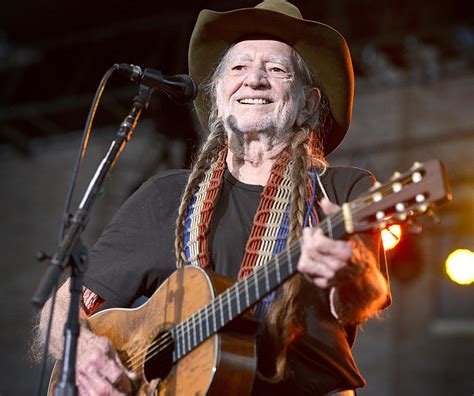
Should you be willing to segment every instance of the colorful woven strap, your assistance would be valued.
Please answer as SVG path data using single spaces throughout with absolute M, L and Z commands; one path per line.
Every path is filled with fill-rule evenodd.
M 212 212 L 215 204 L 217 195 L 222 181 L 225 168 L 225 161 L 227 149 L 223 148 L 219 154 L 217 160 L 212 163 L 209 169 L 205 171 L 203 179 L 198 185 L 197 191 L 193 195 L 190 202 L 184 228 L 184 240 L 186 263 L 191 265 L 200 266 L 204 268 L 209 266 L 208 234 L 209 234 Z
M 246 246 L 245 252 L 238 277 L 240 279 L 244 278 L 250 274 L 255 266 L 260 266 L 267 262 L 273 255 L 279 253 L 285 246 L 289 230 L 288 224 L 291 193 L 291 182 L 290 177 L 291 164 L 289 160 L 289 154 L 285 151 L 280 156 L 273 166 L 269 179 L 261 195 L 260 201 L 253 221 L 253 225 Z
M 273 256 L 278 253 L 285 247 L 289 233 L 289 219 L 291 195 L 291 183 L 290 174 L 292 165 L 288 151 L 284 151 L 273 165 L 269 179 L 261 195 L 260 202 L 253 220 L 253 225 L 246 246 L 244 255 L 238 277 L 241 279 L 246 277 L 253 271 L 254 267 L 263 265 Z M 225 169 L 226 149 L 222 149 L 217 158 L 205 172 L 203 177 L 191 199 L 184 227 L 184 251 L 187 264 L 209 268 L 210 260 L 208 241 L 212 214 Z M 309 196 L 307 200 L 308 210 L 311 214 L 310 219 L 305 225 L 316 222 L 315 215 L 316 211 L 314 206 L 316 185 L 312 182 L 312 178 L 308 178 Z

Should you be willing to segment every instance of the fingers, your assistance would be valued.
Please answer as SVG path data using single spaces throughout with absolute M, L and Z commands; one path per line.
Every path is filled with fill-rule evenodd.
M 116 384 L 118 388 L 124 390 L 128 393 L 132 392 L 132 387 L 131 380 L 135 380 L 139 377 L 132 371 L 127 370 L 121 361 L 117 353 L 114 350 L 114 362 L 116 367 L 119 368 L 118 376 L 112 383 Z
M 345 241 L 336 241 L 326 237 L 321 230 L 306 228 L 303 232 L 302 250 L 297 268 L 302 273 L 306 275 L 319 287 L 326 288 L 334 284 L 337 274 L 346 267 L 352 255 L 352 249 L 350 244 Z
M 334 240 L 325 236 L 322 230 L 311 228 L 305 228 L 303 231 L 303 246 L 302 251 L 307 254 L 312 260 L 323 260 L 327 258 L 330 261 L 334 259 L 337 260 L 348 260 L 352 255 L 352 248 L 350 243 L 346 241 Z
M 132 389 L 131 383 L 129 378 L 117 356 L 117 359 L 112 359 L 108 360 L 101 372 L 105 373 L 105 379 L 114 387 L 121 391 L 129 393 Z
M 323 211 L 326 215 L 330 215 L 336 213 L 340 208 L 339 206 L 331 202 L 326 198 L 322 198 L 320 202 L 320 205 Z
M 78 370 L 77 376 L 77 380 L 79 391 L 80 396 L 119 396 L 126 395 L 126 393 L 119 390 L 114 387 L 105 377 L 101 376 L 94 367 L 90 366 L 82 370 Z
M 132 391 L 132 387 L 130 379 L 135 379 L 136 375 L 125 368 L 121 362 L 116 352 L 108 339 L 101 337 L 94 336 L 90 341 L 88 349 L 82 348 L 78 357 L 77 368 L 77 378 L 79 390 L 81 395 L 91 396 L 106 395 L 114 396 L 125 395 Z

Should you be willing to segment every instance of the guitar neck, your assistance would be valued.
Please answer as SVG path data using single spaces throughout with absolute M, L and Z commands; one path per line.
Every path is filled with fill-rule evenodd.
M 282 252 L 275 256 L 266 264 L 256 268 L 254 272 L 246 278 L 236 283 L 218 296 L 209 304 L 172 329 L 172 335 L 175 342 L 175 349 L 173 355 L 173 361 L 175 362 L 185 355 L 213 334 L 217 332 L 238 316 L 247 310 L 295 274 L 297 264 L 301 251 L 300 243 L 298 241 L 286 246 Z M 337 239 L 343 237 L 346 233 L 342 219 L 343 213 L 340 211 L 335 214 L 326 218 L 318 227 L 323 230 L 325 234 Z
M 364 195 L 348 203 L 344 203 L 340 210 L 324 219 L 318 226 L 328 236 L 334 239 L 340 239 L 349 234 L 385 228 L 389 224 L 396 222 L 403 222 L 419 215 L 426 214 L 434 207 L 452 198 L 449 183 L 444 166 L 440 161 L 432 160 L 425 163 L 415 163 L 405 174 L 394 173 L 390 181 L 384 185 L 377 183 Z M 172 329 L 171 331 L 175 344 L 172 360 L 175 362 L 252 306 L 283 283 L 295 273 L 300 251 L 300 241 L 295 241 L 264 265 L 257 267 L 251 275 L 235 284 L 217 297 L 209 304 Z

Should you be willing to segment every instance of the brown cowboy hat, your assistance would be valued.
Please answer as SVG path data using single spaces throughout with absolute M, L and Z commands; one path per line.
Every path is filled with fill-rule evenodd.
M 244 8 L 226 12 L 219 12 L 204 10 L 200 12 L 190 41 L 189 54 L 189 73 L 199 85 L 216 67 L 224 50 L 232 44 L 250 36 L 272 37 L 286 43 L 295 49 L 312 69 L 320 80 L 323 91 L 329 99 L 330 111 L 330 122 L 326 124 L 324 136 L 320 136 L 326 156 L 342 142 L 350 123 L 352 110 L 354 83 L 353 71 L 349 50 L 345 40 L 336 30 L 322 23 L 303 19 L 299 9 L 291 3 L 281 0 L 266 0 L 252 8 Z M 208 130 L 209 109 L 205 105 L 203 90 L 201 90 L 194 103 L 200 123 L 204 129 Z

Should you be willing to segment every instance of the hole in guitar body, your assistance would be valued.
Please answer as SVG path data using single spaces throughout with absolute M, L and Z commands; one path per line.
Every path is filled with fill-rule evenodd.
M 148 348 L 145 357 L 143 369 L 144 377 L 148 383 L 155 379 L 163 380 L 169 373 L 171 371 L 173 354 L 175 344 L 170 332 L 168 331 L 161 331 L 154 339 Z

